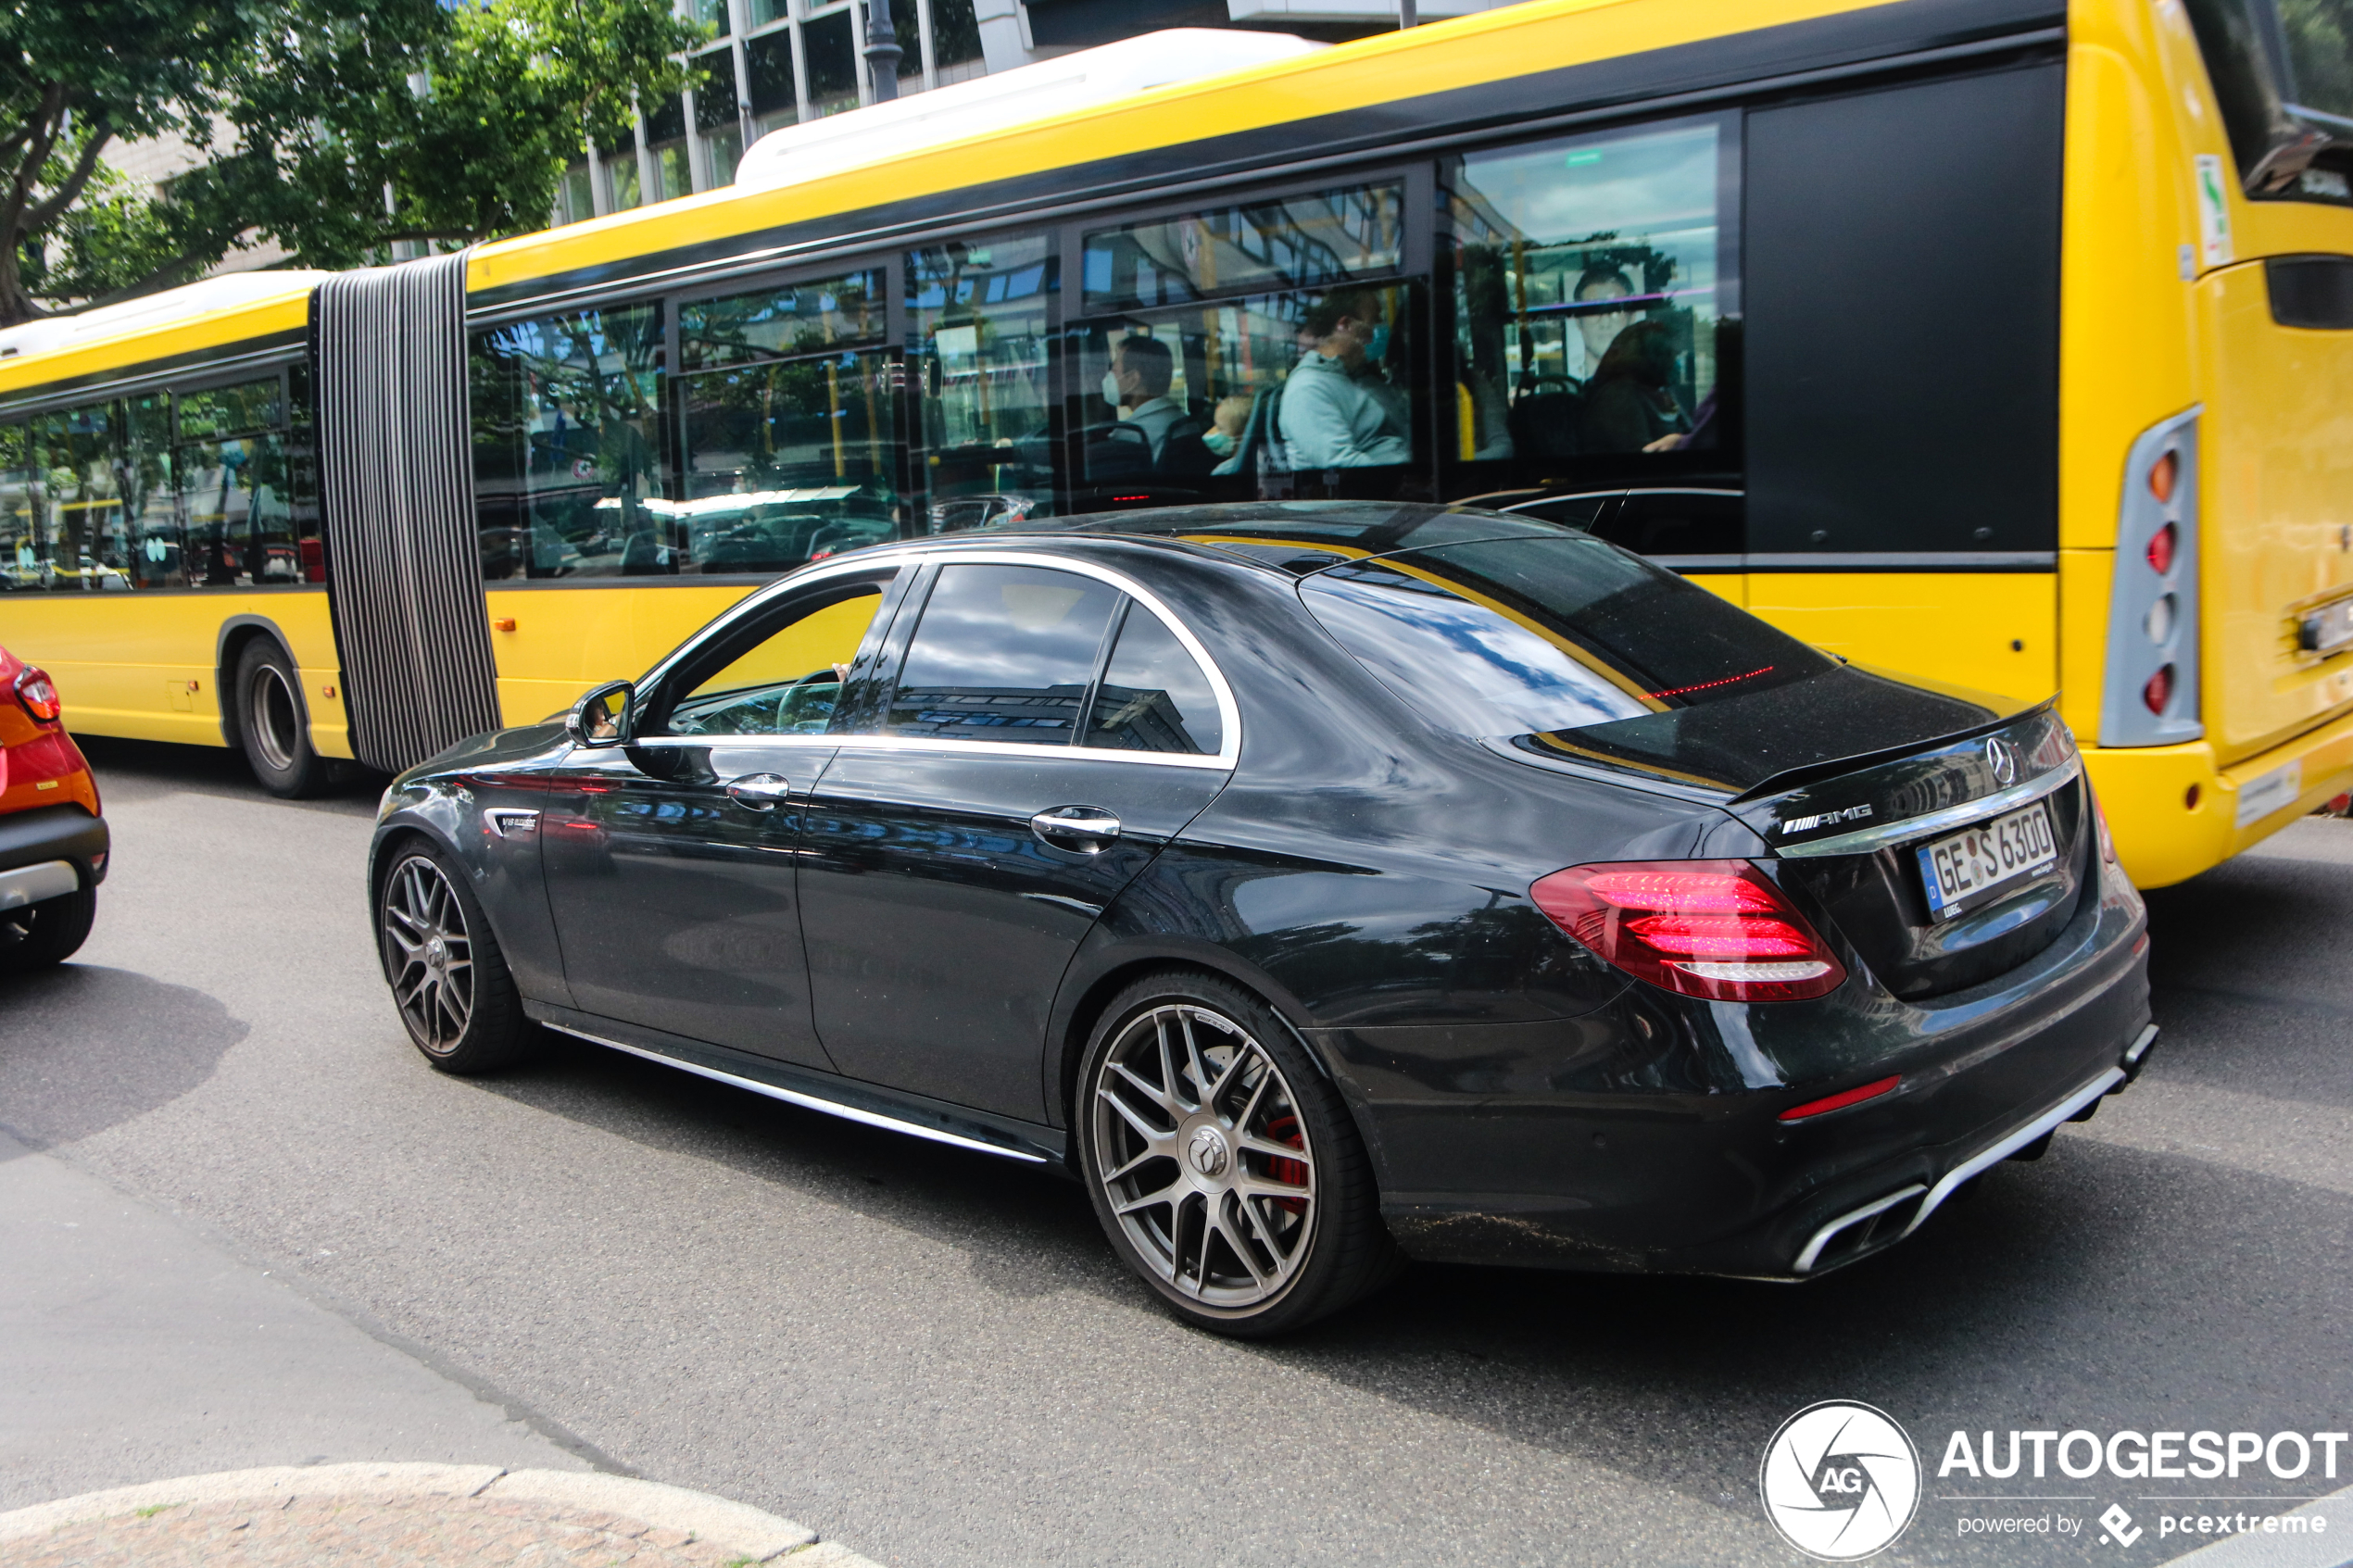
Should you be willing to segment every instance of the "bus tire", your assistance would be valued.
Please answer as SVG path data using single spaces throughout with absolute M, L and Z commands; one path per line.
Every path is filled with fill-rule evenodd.
M 267 791 L 283 798 L 301 798 L 320 794 L 329 784 L 329 765 L 311 746 L 299 695 L 300 678 L 290 657 L 271 638 L 256 636 L 240 653 L 232 692 L 239 737 L 252 771 Z
M 0 915 L 0 974 L 22 974 L 56 966 L 79 950 L 93 926 L 95 906 L 95 888 L 85 888 L 19 908 Z

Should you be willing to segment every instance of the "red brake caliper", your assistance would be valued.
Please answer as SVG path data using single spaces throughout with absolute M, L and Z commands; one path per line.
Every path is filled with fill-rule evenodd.
M 1309 1182 L 1309 1169 L 1304 1161 L 1274 1157 L 1268 1160 L 1269 1175 L 1274 1181 L 1304 1187 Z M 1303 1148 L 1303 1138 L 1297 1117 L 1290 1112 L 1267 1123 L 1266 1135 L 1270 1140 L 1295 1148 Z M 1306 1201 L 1302 1198 L 1279 1198 L 1274 1200 L 1276 1207 L 1294 1216 L 1305 1212 Z

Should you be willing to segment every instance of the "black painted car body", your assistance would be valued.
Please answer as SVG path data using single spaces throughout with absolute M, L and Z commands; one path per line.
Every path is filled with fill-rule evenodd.
M 1088 1043 L 1108 1001 L 1139 974 L 1189 965 L 1263 997 L 1337 1088 L 1371 1161 L 1382 1222 L 1408 1254 L 1434 1260 L 1803 1278 L 1892 1244 L 1993 1160 L 2024 1154 L 2130 1079 L 2149 1042 L 2144 909 L 2101 842 L 2074 747 L 2050 709 L 1926 688 L 1828 660 L 1614 546 L 1536 521 L 1466 509 L 1323 503 L 1140 513 L 873 548 L 806 568 L 745 600 L 634 685 L 613 745 L 557 722 L 484 735 L 400 776 L 384 798 L 371 888 L 401 846 L 428 842 L 461 868 L 534 1019 L 799 1102 L 1024 1159 L 1069 1158 Z M 909 691 L 909 633 L 951 566 L 1069 571 L 1116 589 L 1183 630 L 1216 687 L 1215 736 L 1184 758 L 937 738 L 946 696 Z M 1334 595 L 1485 585 L 1459 598 L 1537 625 L 1497 583 L 1534 558 L 1622 584 L 1575 637 L 1680 650 L 1685 621 L 1782 650 L 1769 666 L 1681 688 L 1620 682 L 1625 718 L 1509 734 L 1448 720 L 1452 696 L 1381 665 Z M 1846 977 L 1826 995 L 1773 1002 L 1707 999 L 1633 977 L 1546 914 L 1530 889 L 1563 867 L 1746 861 L 1817 931 Z M 705 729 L 687 691 L 771 624 L 855 595 L 875 607 L 820 718 L 756 734 Z M 1958 915 L 1939 920 L 1924 904 L 1919 845 L 2040 800 L 2056 840 L 2048 862 Z M 1031 820 L 1059 808 L 1115 815 L 1119 836 L 1093 846 Z M 1792 1122 L 1788 1113 L 1864 1086 L 1874 1097 Z

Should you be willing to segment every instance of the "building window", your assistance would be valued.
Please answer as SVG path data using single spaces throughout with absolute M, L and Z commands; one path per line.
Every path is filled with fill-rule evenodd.
M 685 101 L 674 95 L 664 98 L 646 111 L 644 132 L 648 151 L 652 155 L 661 188 L 652 200 L 670 200 L 691 194 L 693 187 L 686 133 Z
M 794 77 L 793 45 L 789 29 L 783 28 L 749 39 L 747 44 L 749 107 L 761 134 L 795 123 L 799 117 Z
M 856 46 L 853 12 L 847 8 L 802 22 L 800 31 L 806 61 L 811 105 L 813 115 L 822 116 L 858 107 L 860 99 L 861 62 Z
M 695 123 L 702 135 L 709 162 L 709 184 L 714 187 L 732 183 L 743 149 L 733 48 L 721 46 L 697 56 L 697 74 L 694 88 Z

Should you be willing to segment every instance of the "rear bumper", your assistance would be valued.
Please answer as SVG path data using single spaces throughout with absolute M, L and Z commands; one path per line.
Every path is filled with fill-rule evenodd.
M 71 865 L 82 886 L 92 886 L 102 879 L 110 836 L 105 821 L 72 804 L 0 815 L 0 877 L 62 862 Z M 38 878 L 19 878 L 24 886 L 47 885 Z M 5 888 L 10 884 L 0 882 L 0 907 L 7 907 Z
M 1436 1097 L 1381 1073 L 1354 1041 L 1332 1039 L 1381 1169 L 1384 1217 L 1408 1253 L 1428 1260 L 1608 1271 L 1699 1273 L 1793 1280 L 1813 1277 L 1901 1240 L 1974 1174 L 2021 1150 L 2131 1080 L 2146 1050 L 2149 1021 L 2144 919 L 2138 900 L 2120 886 L 2088 905 L 2049 947 L 2009 975 L 1974 990 L 1912 1005 L 1861 992 L 1807 1022 L 1850 1062 L 1835 1079 L 1739 1092 L 1547 1094 L 1541 1075 L 1513 1073 L 1524 1093 Z M 1777 1118 L 1797 1101 L 1899 1073 L 1895 1092 L 1793 1124 Z M 1743 1009 L 1719 1008 L 1709 1016 L 1729 1053 L 1766 1060 L 1766 1029 Z M 1563 1022 L 1592 1036 L 1608 1026 L 1598 1018 Z
M 2347 714 L 2228 768 L 2220 767 L 2208 742 L 2152 747 L 2083 748 L 2082 757 L 2115 834 L 2121 861 L 2138 886 L 2167 886 L 2209 869 L 2271 834 L 2353 785 L 2353 714 Z

